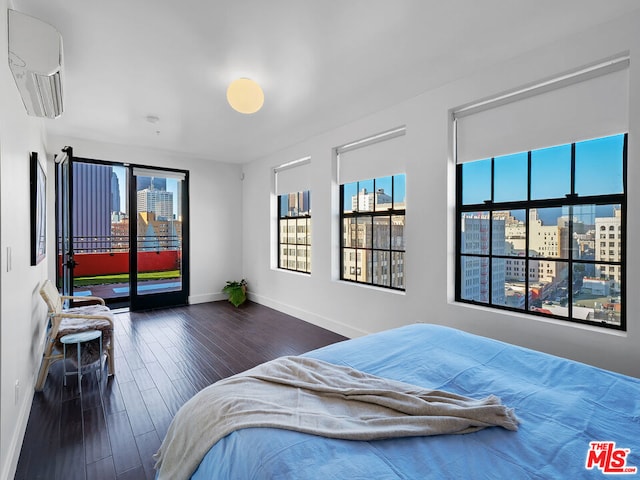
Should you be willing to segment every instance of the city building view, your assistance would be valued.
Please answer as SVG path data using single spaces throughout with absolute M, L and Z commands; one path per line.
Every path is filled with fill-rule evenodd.
M 459 183 L 458 198 L 457 288 L 456 297 L 461 300 L 567 319 L 615 327 L 623 327 L 624 301 L 624 203 L 624 164 L 626 160 L 626 133 L 463 163 L 458 166 Z
M 463 299 L 524 310 L 526 296 L 531 311 L 565 317 L 569 316 L 568 289 L 572 289 L 572 317 L 580 320 L 614 323 L 620 323 L 620 294 L 622 286 L 621 258 L 622 244 L 620 205 L 593 206 L 591 215 L 566 216 L 567 208 L 542 209 L 547 219 L 543 221 L 539 210 L 530 208 L 527 223 L 524 210 L 487 212 L 463 213 L 461 220 L 461 253 L 479 255 L 462 255 L 461 260 L 461 295 Z M 569 272 L 569 249 L 571 253 L 573 271 Z
M 72 242 L 76 264 L 74 268 L 74 280 L 75 294 L 92 294 L 101 285 L 114 285 L 114 288 L 100 290 L 100 295 L 109 298 L 128 292 L 130 239 L 126 169 L 122 167 L 94 163 L 74 162 L 73 189 L 74 198 L 73 209 L 73 235 Z M 180 193 L 179 185 L 172 191 L 167 190 L 167 178 L 137 177 L 136 224 L 138 255 L 138 276 L 140 281 L 147 281 L 159 286 L 165 284 L 175 288 L 179 283 L 181 271 L 182 219 L 174 195 Z
M 405 263 L 405 250 L 404 235 L 406 202 L 405 195 L 405 174 L 343 185 L 342 246 L 342 279 L 362 283 L 398 289 L 405 289 L 404 267 Z
M 278 262 L 279 268 L 307 273 L 311 273 L 311 213 L 310 190 L 282 195 L 278 196 L 279 208 L 279 258 Z

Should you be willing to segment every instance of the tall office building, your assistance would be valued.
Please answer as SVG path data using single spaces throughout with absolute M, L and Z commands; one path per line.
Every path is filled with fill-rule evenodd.
M 620 209 L 614 209 L 613 213 L 614 217 L 597 217 L 595 220 L 596 244 L 595 253 L 596 261 L 607 261 L 618 262 L 621 260 L 622 238 L 622 222 Z M 596 268 L 598 274 L 601 279 L 608 279 L 618 283 L 617 288 L 619 288 L 619 283 L 621 280 L 621 266 L 598 264 Z
M 166 191 L 166 178 L 159 178 L 153 177 L 141 176 L 137 177 L 136 188 L 137 191 L 148 189 L 152 189 Z
M 155 213 L 156 218 L 160 220 L 168 220 L 174 218 L 173 207 L 173 192 L 162 190 L 157 190 L 149 188 L 137 191 L 137 213 L 147 212 L 151 212 Z
M 73 244 L 75 253 L 108 251 L 111 247 L 111 214 L 113 202 L 112 193 L 113 171 L 111 166 L 87 163 L 76 161 L 73 165 L 73 202 L 72 206 L 73 224 Z
M 119 185 L 119 181 L 116 173 L 112 171 L 111 178 L 111 212 L 118 213 L 122 211 L 121 206 L 120 190 Z

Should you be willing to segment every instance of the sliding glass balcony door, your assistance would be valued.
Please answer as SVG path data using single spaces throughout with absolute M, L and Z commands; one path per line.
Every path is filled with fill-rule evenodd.
M 130 306 L 131 310 L 186 304 L 188 299 L 188 249 L 186 248 L 188 235 L 188 212 L 187 177 L 185 172 L 135 167 L 131 169 L 130 196 L 130 211 L 136 211 L 136 218 L 129 223 L 132 240 L 131 265 L 131 285 Z
M 188 299 L 188 185 L 187 173 L 162 169 L 143 169 L 129 165 L 78 158 L 73 158 L 72 149 L 68 147 L 57 162 L 56 181 L 58 256 L 58 283 L 63 294 L 79 296 L 101 296 L 111 307 L 128 307 L 135 310 L 186 304 Z

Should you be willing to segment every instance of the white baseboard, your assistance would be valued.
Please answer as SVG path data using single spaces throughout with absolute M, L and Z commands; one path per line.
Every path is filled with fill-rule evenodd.
M 190 304 L 194 304 L 211 302 L 215 301 L 224 300 L 228 297 L 223 293 L 211 293 L 209 294 L 193 295 L 189 296 L 188 303 Z
M 17 425 L 8 447 L 8 454 L 6 457 L 6 462 L 0 474 L 0 478 L 5 480 L 14 479 L 20 454 L 22 445 L 26 430 L 29 416 L 34 396 L 35 378 L 33 376 L 30 386 L 29 392 L 25 397 L 19 413 Z
M 252 301 L 266 306 L 303 320 L 307 322 L 345 336 L 351 338 L 359 337 L 371 333 L 350 326 L 336 320 L 330 319 L 306 310 L 286 304 L 264 296 L 249 292 L 248 298 Z

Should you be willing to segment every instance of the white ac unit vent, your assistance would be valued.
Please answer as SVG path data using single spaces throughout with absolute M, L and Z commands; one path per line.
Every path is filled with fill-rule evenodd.
M 62 38 L 58 31 L 50 25 L 38 19 L 14 10 L 8 9 L 8 21 L 9 65 L 28 114 L 34 116 L 50 118 L 57 118 L 62 114 L 63 110 L 61 77 L 62 71 Z

